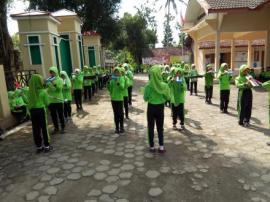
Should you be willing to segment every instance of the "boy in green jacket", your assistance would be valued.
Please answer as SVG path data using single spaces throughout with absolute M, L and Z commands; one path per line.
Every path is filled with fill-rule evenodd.
M 27 109 L 26 104 L 23 98 L 23 93 L 21 89 L 16 89 L 12 96 L 11 101 L 10 99 L 11 112 L 12 114 L 16 119 L 19 123 L 21 123 L 25 121 L 27 117 Z
M 76 102 L 77 111 L 83 109 L 82 106 L 82 97 L 83 81 L 84 76 L 83 73 L 79 70 L 81 69 L 75 69 L 75 73 L 72 76 L 72 84 L 74 96 L 75 104 Z
M 91 70 L 88 66 L 84 66 L 83 72 L 84 76 L 83 82 L 84 88 L 84 99 L 86 102 L 88 96 L 89 101 L 91 100 L 92 94 L 92 84 L 91 77 L 93 73 L 92 72 L 92 68 Z
M 57 67 L 51 67 L 49 70 L 50 76 L 46 81 L 47 91 L 49 98 L 49 108 L 54 127 L 54 133 L 55 133 L 59 132 L 59 128 L 58 119 L 59 118 L 61 126 L 61 134 L 65 133 L 64 128 L 65 130 L 64 111 L 64 100 L 62 91 L 63 89 L 63 82 L 62 78 L 60 78 Z
M 235 82 L 236 85 L 239 90 L 238 95 L 238 104 L 237 106 L 239 118 L 239 125 L 243 126 L 248 127 L 249 125 L 250 120 L 252 111 L 252 103 L 253 99 L 252 92 L 252 86 L 248 79 L 246 77 L 249 73 L 250 72 L 250 68 L 246 65 L 242 65 L 239 70 L 239 75 L 240 76 L 236 77 Z
M 180 121 L 180 129 L 184 129 L 184 108 L 185 98 L 187 87 L 184 76 L 184 71 L 180 68 L 176 68 L 173 73 L 173 75 L 172 79 L 169 83 L 170 90 L 171 94 L 172 112 L 173 116 L 173 129 L 177 129 L 176 124 L 177 124 L 177 120 L 179 117 Z
M 146 84 L 144 92 L 144 100 L 149 103 L 148 104 L 147 111 L 148 133 L 149 143 L 150 148 L 149 150 L 150 152 L 154 152 L 156 151 L 154 145 L 154 127 L 156 123 L 156 125 L 158 133 L 159 145 L 159 150 L 157 150 L 161 153 L 164 153 L 166 151 L 164 147 L 164 138 L 163 134 L 164 118 L 164 103 L 168 100 L 170 99 L 170 91 L 169 86 L 165 83 L 163 81 L 161 74 L 161 67 L 156 65 L 151 68 L 149 72 L 150 74 L 150 81 Z
M 206 67 L 206 72 L 204 76 L 205 78 L 205 88 L 206 98 L 205 103 L 212 104 L 211 99 L 212 99 L 213 91 L 213 85 L 214 75 L 213 70 L 211 64 L 208 64 Z
M 113 74 L 111 79 L 108 83 L 107 88 L 109 92 L 111 97 L 111 101 L 114 115 L 115 129 L 115 133 L 124 133 L 124 123 L 123 118 L 124 120 L 123 107 L 123 102 L 124 98 L 123 96 L 125 88 L 125 79 L 122 75 L 121 77 L 121 69 L 118 67 L 117 67 L 113 70 Z
M 43 80 L 41 76 L 37 74 L 33 74 L 29 82 L 29 88 L 28 101 L 29 99 L 28 108 L 30 112 L 30 113 L 32 124 L 33 137 L 36 147 L 36 152 L 39 153 L 43 151 L 48 152 L 53 149 L 50 145 L 50 136 L 48 130 L 47 120 L 46 109 L 49 104 L 49 102 L 48 95 L 46 91 L 43 87 Z M 41 133 L 42 131 L 42 135 L 41 137 Z
M 228 113 L 228 108 L 230 93 L 230 82 L 232 78 L 232 74 L 228 71 L 228 67 L 227 63 L 223 63 L 220 68 L 219 71 L 218 75 L 220 90 L 220 111 L 224 113 Z
M 71 83 L 70 79 L 65 71 L 61 71 L 60 73 L 61 77 L 63 80 L 63 90 L 64 106 L 64 116 L 66 121 L 72 120 L 71 119 L 71 104 L 72 100 L 71 89 Z

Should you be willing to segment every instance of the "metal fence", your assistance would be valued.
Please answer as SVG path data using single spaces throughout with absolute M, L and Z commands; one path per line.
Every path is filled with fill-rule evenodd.
M 15 90 L 17 86 L 18 87 L 23 87 L 28 86 L 28 83 L 31 77 L 31 75 L 36 73 L 36 70 L 24 70 L 20 71 L 9 71 L 5 72 L 5 75 L 6 83 L 8 91 Z

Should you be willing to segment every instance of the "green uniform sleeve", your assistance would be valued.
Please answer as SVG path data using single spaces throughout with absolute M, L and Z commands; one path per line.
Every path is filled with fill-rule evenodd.
M 147 103 L 149 100 L 149 86 L 146 86 L 144 90 L 144 99 Z
M 124 77 L 120 77 L 118 81 L 117 81 L 121 90 L 124 90 L 125 89 L 125 85 L 126 81 Z
M 269 91 L 270 91 L 270 80 L 268 81 L 263 83 L 262 86 L 264 88 Z

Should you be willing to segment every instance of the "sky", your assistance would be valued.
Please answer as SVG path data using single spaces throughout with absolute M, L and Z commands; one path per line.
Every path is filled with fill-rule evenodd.
M 165 0 L 160 0 L 156 3 L 155 7 L 157 11 L 155 15 L 158 27 L 157 26 L 158 43 L 156 47 L 162 47 L 163 33 L 163 25 L 165 17 L 165 9 L 163 8 L 160 9 L 161 5 L 165 4 Z M 118 12 L 119 17 L 122 17 L 126 11 L 127 12 L 133 14 L 137 13 L 136 12 L 136 6 L 139 7 L 143 4 L 146 4 L 147 0 L 122 0 L 120 5 L 119 14 Z M 171 24 L 172 30 L 173 28 L 173 34 L 174 40 L 177 44 L 178 40 L 178 32 L 176 28 L 176 23 L 181 21 L 180 20 L 180 14 L 181 12 L 184 17 L 185 12 L 185 6 L 182 4 L 178 2 L 178 11 L 176 14 L 173 10 L 171 14 L 175 17 L 175 19 Z M 16 0 L 8 11 L 8 15 L 16 13 L 24 12 L 27 9 L 28 5 L 27 3 L 23 2 L 23 0 Z M 12 35 L 18 32 L 18 27 L 17 22 L 9 17 L 8 20 L 8 27 L 10 35 Z M 148 4 L 151 8 L 153 6 L 156 0 L 149 0 Z M 175 0 L 176 2 L 179 0 Z

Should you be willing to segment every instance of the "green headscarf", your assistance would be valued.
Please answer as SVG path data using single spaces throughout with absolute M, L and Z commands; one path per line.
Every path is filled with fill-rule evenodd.
M 57 68 L 58 67 L 51 66 L 53 67 L 50 67 L 49 71 L 51 71 L 55 73 L 55 77 L 58 77 L 59 76 L 59 72 Z
M 154 65 L 150 70 L 150 79 L 149 84 L 157 93 L 167 96 L 165 97 L 170 97 L 170 92 L 167 84 L 163 82 L 162 76 L 161 73 L 161 67 L 158 65 Z
M 67 86 L 71 86 L 71 82 L 69 77 L 66 72 L 67 71 L 61 71 L 60 73 L 61 77 L 63 74 L 65 78 L 65 84 L 66 82 Z
M 31 107 L 33 106 L 38 102 L 39 98 L 39 92 L 42 88 L 43 90 L 43 78 L 38 74 L 33 74 L 31 77 L 31 78 L 29 82 L 29 109 L 33 108 Z

